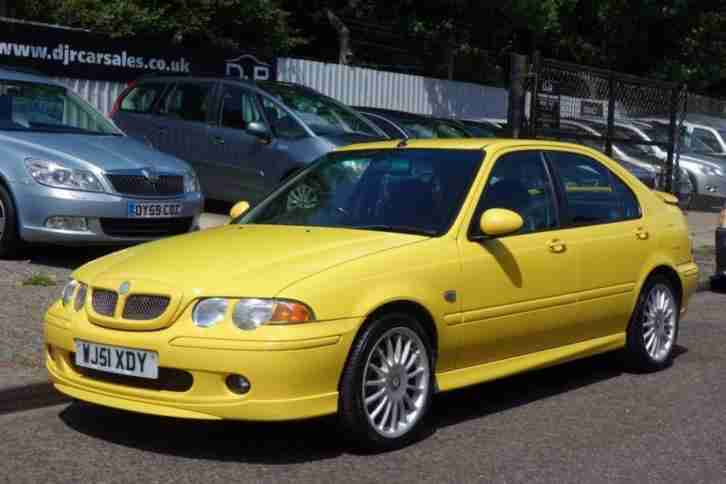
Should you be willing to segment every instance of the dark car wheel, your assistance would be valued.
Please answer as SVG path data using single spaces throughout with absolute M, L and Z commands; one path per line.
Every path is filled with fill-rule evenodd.
M 17 218 L 15 206 L 13 200 L 8 191 L 3 185 L 0 185 L 0 258 L 7 258 L 15 256 L 20 248 L 21 242 L 18 236 L 17 225 Z
M 399 448 L 413 441 L 419 434 L 430 405 L 432 390 L 433 371 L 431 346 L 426 334 L 416 319 L 404 313 L 390 313 L 377 318 L 363 330 L 352 347 L 340 384 L 339 416 L 343 427 L 352 444 L 365 450 L 381 451 Z
M 666 276 L 658 274 L 649 278 L 640 293 L 636 307 L 630 321 L 627 333 L 626 353 L 631 367 L 640 371 L 654 371 L 662 369 L 670 365 L 672 361 L 673 353 L 677 338 L 680 312 L 680 302 L 672 282 Z

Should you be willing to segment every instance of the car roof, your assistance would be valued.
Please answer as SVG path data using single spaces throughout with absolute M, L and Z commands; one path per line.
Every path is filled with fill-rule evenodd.
M 26 69 L 0 65 L 0 79 L 5 80 L 27 82 L 31 82 L 55 85 L 63 88 L 64 86 L 50 78 Z
M 437 138 L 433 139 L 411 139 L 405 140 L 405 144 L 400 140 L 391 140 L 376 142 L 352 144 L 341 148 L 335 151 L 352 151 L 359 150 L 404 148 L 465 150 L 480 149 L 494 149 L 514 147 L 531 147 L 535 149 L 556 148 L 565 148 L 591 151 L 599 154 L 597 151 L 579 144 L 566 142 L 531 139 L 485 138 Z

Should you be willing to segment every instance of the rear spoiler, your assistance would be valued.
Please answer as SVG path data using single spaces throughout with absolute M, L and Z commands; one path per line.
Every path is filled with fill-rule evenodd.
M 679 202 L 678 198 L 671 194 L 664 192 L 658 191 L 654 191 L 655 194 L 667 204 L 669 204 L 678 206 Z

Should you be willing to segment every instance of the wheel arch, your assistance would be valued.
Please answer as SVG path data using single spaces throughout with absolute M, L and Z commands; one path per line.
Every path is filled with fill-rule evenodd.
M 357 330 L 353 342 L 358 341 L 358 339 L 367 327 L 380 316 L 396 312 L 409 314 L 415 317 L 421 324 L 429 339 L 431 345 L 432 357 L 432 373 L 434 380 L 434 388 L 437 389 L 435 365 L 437 359 L 439 334 L 434 318 L 430 310 L 420 303 L 410 299 L 397 299 L 382 303 L 373 309 L 364 317 L 363 322 Z M 348 359 L 346 358 L 346 366 Z
M 649 279 L 657 275 L 661 275 L 667 278 L 673 285 L 676 291 L 676 295 L 680 307 L 683 304 L 684 290 L 682 281 L 676 269 L 670 265 L 665 263 L 660 263 L 650 270 L 640 283 L 636 295 L 636 302 L 644 286 Z

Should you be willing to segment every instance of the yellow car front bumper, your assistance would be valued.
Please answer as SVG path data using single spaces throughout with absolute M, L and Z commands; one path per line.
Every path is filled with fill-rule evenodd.
M 114 330 L 97 326 L 85 321 L 65 319 L 56 304 L 45 316 L 46 366 L 51 380 L 59 391 L 77 399 L 106 406 L 143 413 L 183 418 L 252 420 L 267 421 L 300 419 L 336 413 L 338 403 L 338 382 L 356 331 L 361 322 L 359 318 L 309 324 L 276 329 L 283 338 L 250 340 L 249 333 L 237 339 L 187 336 L 173 326 L 160 331 L 136 332 Z M 183 391 L 155 389 L 135 384 L 133 378 L 120 381 L 92 376 L 74 365 L 75 339 L 109 345 L 157 351 L 160 368 L 180 370 L 191 375 L 192 385 Z M 233 374 L 244 375 L 252 386 L 245 395 L 235 393 L 227 387 L 226 378 Z

